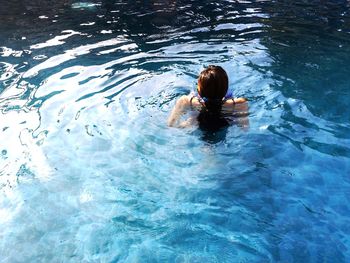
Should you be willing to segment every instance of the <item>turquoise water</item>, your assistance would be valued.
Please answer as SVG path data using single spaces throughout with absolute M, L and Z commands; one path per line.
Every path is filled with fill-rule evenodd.
M 0 262 L 349 262 L 350 170 L 350 108 L 350 4 L 346 1 L 174 1 L 56 1 L 38 1 L 10 1 L 3 3 L 0 15 Z M 249 98 L 250 128 L 246 132 L 235 125 L 215 134 L 206 133 L 195 127 L 184 129 L 167 128 L 166 120 L 177 98 L 194 90 L 198 73 L 208 64 L 219 64 L 227 70 L 230 80 L 230 89 L 235 95 Z

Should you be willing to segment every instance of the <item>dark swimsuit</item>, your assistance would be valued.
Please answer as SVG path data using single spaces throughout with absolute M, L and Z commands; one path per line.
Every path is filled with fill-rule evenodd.
M 204 99 L 198 96 L 192 96 L 190 100 L 190 105 L 192 109 L 196 109 L 193 107 L 192 100 L 196 97 L 202 106 L 202 108 L 197 118 L 199 122 L 199 127 L 202 129 L 211 131 L 215 131 L 220 129 L 229 125 L 230 123 L 229 119 L 224 116 L 224 114 L 218 113 L 220 114 L 213 113 L 206 110 L 205 101 Z M 235 104 L 234 98 L 230 97 L 231 98 L 226 98 L 222 100 L 222 105 L 227 101 L 231 99 L 232 99 L 234 108 Z

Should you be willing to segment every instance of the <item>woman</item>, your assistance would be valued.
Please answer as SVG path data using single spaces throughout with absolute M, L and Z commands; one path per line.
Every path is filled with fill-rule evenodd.
M 182 96 L 177 102 L 168 120 L 168 126 L 185 127 L 197 121 L 200 128 L 206 130 L 217 130 L 228 125 L 232 122 L 236 121 L 243 126 L 248 126 L 248 120 L 246 117 L 248 114 L 248 106 L 246 98 L 234 98 L 230 96 L 227 96 L 228 86 L 228 77 L 223 67 L 210 65 L 199 74 L 197 90 L 198 95 L 192 95 Z M 190 110 L 196 110 L 200 113 L 194 118 L 192 117 L 185 121 L 180 122 L 181 116 Z M 238 115 L 246 118 L 238 118 L 232 119 Z

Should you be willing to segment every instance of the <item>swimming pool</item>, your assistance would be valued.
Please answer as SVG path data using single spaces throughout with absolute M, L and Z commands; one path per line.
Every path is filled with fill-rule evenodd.
M 350 124 L 349 96 L 350 92 L 350 4 L 346 1 L 197 1 L 184 0 L 122 1 L 57 1 L 48 5 L 44 0 L 30 1 L 9 1 L 1 6 L 0 21 L 0 262 L 349 262 Z M 167 128 L 166 119 L 177 98 L 195 90 L 196 78 L 203 66 L 217 64 L 225 68 L 230 78 L 230 88 L 236 96 L 249 98 L 250 114 L 250 127 L 247 132 L 235 126 L 214 134 L 205 133 L 194 127 L 183 129 Z

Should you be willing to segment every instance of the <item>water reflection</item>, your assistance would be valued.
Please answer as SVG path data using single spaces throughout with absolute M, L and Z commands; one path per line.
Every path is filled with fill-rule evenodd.
M 346 64 L 349 59 L 350 42 L 348 37 L 350 24 L 349 4 L 346 0 L 341 3 L 326 2 L 316 7 L 312 5 L 308 8 L 302 5 L 290 5 L 283 3 L 276 3 L 265 6 L 263 10 L 272 14 L 271 19 L 264 21 L 267 25 L 267 38 L 263 38 L 262 42 L 268 49 L 269 54 L 273 59 L 273 63 L 270 69 L 277 76 L 281 76 L 284 85 L 276 85 L 277 89 L 281 90 L 286 97 L 302 100 L 313 114 L 330 120 L 343 122 L 348 119 L 349 114 L 344 97 L 350 91 L 345 83 L 350 73 Z
M 276 82 L 273 87 L 291 100 L 283 102 L 284 112 L 281 119 L 285 121 L 276 127 L 270 127 L 272 132 L 283 136 L 296 145 L 306 146 L 329 155 L 349 157 L 348 136 L 339 129 L 349 134 L 349 112 L 345 98 L 349 95 L 350 91 L 346 83 L 350 74 L 349 67 L 345 66 L 349 58 L 350 43 L 348 39 L 348 28 L 350 24 L 349 6 L 347 2 L 337 3 L 327 3 L 310 8 L 300 5 L 290 5 L 283 3 L 276 3 L 265 6 L 263 10 L 270 13 L 276 10 L 269 20 L 265 20 L 267 33 L 261 43 L 266 46 L 273 61 L 269 67 L 256 67 L 263 72 L 273 72 Z M 336 138 L 330 138 L 336 133 Z

